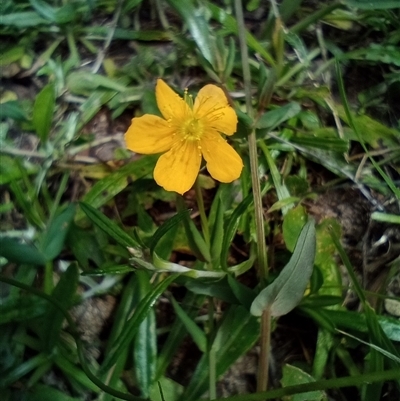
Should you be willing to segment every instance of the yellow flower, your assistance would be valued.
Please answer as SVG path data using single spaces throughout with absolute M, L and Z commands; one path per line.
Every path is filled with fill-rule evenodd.
M 235 133 L 237 124 L 237 117 L 235 112 L 229 105 L 223 90 L 214 85 L 206 85 L 199 91 L 194 103 L 191 98 L 185 95 L 186 101 L 177 95 L 163 80 L 159 79 L 156 86 L 156 98 L 158 107 L 164 118 L 148 114 L 133 119 L 125 135 L 126 147 L 135 152 L 145 154 L 164 153 L 158 160 L 154 172 L 154 178 L 158 185 L 169 191 L 173 191 L 182 194 L 190 189 L 194 183 L 198 174 L 203 156 L 206 162 L 206 167 L 213 178 L 221 182 L 231 182 L 240 176 L 243 165 L 241 158 L 220 134 L 231 135 Z

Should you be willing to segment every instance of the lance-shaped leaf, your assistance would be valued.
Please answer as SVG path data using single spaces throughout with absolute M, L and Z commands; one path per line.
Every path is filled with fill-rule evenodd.
M 270 309 L 272 316 L 280 316 L 288 313 L 298 305 L 301 300 L 311 275 L 313 268 L 316 247 L 315 230 L 315 223 L 311 219 L 303 228 L 298 239 L 292 256 L 289 262 L 283 269 L 274 282 L 261 291 L 259 295 L 255 298 L 251 306 L 251 313 L 256 316 L 261 316 L 265 310 Z

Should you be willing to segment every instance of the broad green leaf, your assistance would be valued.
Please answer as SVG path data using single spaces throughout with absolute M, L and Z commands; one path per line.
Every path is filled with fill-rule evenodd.
M 56 9 L 46 2 L 42 0 L 29 0 L 29 1 L 32 6 L 38 13 L 40 15 L 44 18 L 52 22 L 53 24 L 55 21 L 55 11 Z
M 59 254 L 62 251 L 67 234 L 73 218 L 75 214 L 75 210 L 76 208 L 74 204 L 70 204 L 68 207 L 57 216 L 54 219 L 47 228 L 42 237 L 40 244 L 40 248 L 48 261 L 55 259 Z
M 171 301 L 177 316 L 179 317 L 192 339 L 196 344 L 200 351 L 205 353 L 207 349 L 207 338 L 204 332 L 184 310 L 175 300 L 174 298 L 171 298 Z
M 13 26 L 20 28 L 24 28 L 31 27 L 43 24 L 49 24 L 51 22 L 39 16 L 39 14 L 33 11 L 28 11 L 26 12 L 21 12 L 2 15 L 0 19 L 0 25 Z
M 340 225 L 335 219 L 324 219 L 316 228 L 316 237 L 317 243 L 315 263 L 321 273 L 323 282 L 322 287 L 318 289 L 318 294 L 323 295 L 342 296 L 342 276 L 337 264 L 336 251 L 335 253 L 336 248 L 333 242 L 330 234 L 330 230 L 334 230 L 340 237 Z
M 113 221 L 111 220 L 102 213 L 93 207 L 89 204 L 84 202 L 80 202 L 80 207 L 90 220 L 117 242 L 119 244 L 124 247 L 131 247 L 135 248 L 138 247 L 138 243 Z
M 385 144 L 387 146 L 397 146 L 397 142 L 399 135 L 398 131 L 382 124 L 378 121 L 366 115 L 356 115 L 352 113 L 351 114 L 352 121 L 356 127 L 358 132 L 362 134 L 361 138 L 358 137 L 357 133 L 351 130 L 346 130 L 345 133 L 347 137 L 346 139 L 354 140 L 358 141 L 359 139 L 369 144 L 375 148 L 379 148 L 381 143 Z M 344 120 L 347 124 L 351 125 L 345 110 L 342 106 L 337 105 L 336 108 L 339 114 L 340 118 Z
M 251 313 L 255 316 L 261 316 L 265 309 L 270 309 L 272 316 L 280 316 L 288 313 L 299 304 L 303 296 L 313 269 L 314 263 L 316 245 L 314 220 L 310 220 L 303 228 L 298 239 L 292 256 L 290 260 L 280 273 L 273 283 L 263 289 L 253 302 L 251 308 Z
M 155 314 L 154 309 L 149 309 L 147 315 L 139 326 L 136 338 L 134 344 L 134 355 L 136 379 L 142 396 L 147 398 L 149 397 L 150 389 L 155 379 L 157 356 L 157 340 Z M 135 293 L 139 301 L 145 297 L 151 290 L 150 277 L 148 272 L 137 272 L 136 278 L 137 277 Z
M 7 259 L 8 261 L 20 264 L 24 264 L 43 265 L 46 263 L 46 258 L 44 254 L 32 244 L 26 244 L 19 242 L 16 238 L 0 237 L 0 255 Z
M 184 387 L 178 383 L 166 377 L 161 377 L 159 381 L 153 385 L 150 393 L 150 397 L 151 401 L 176 401 L 183 392 Z M 162 395 L 161 393 L 162 390 Z
M 127 80 L 117 80 L 110 78 L 101 75 L 83 71 L 77 71 L 69 74 L 67 78 L 67 86 L 69 90 L 73 93 L 80 94 L 85 94 L 93 91 L 97 89 L 107 89 L 114 90 L 118 92 L 122 92 L 126 90 Z
M 291 102 L 283 106 L 267 112 L 260 117 L 256 124 L 256 128 L 263 129 L 272 130 L 284 122 L 292 118 L 301 112 L 301 107 L 299 103 L 295 102 Z
M 283 368 L 283 376 L 281 380 L 282 387 L 284 388 L 290 385 L 296 385 L 306 383 L 310 383 L 315 382 L 315 379 L 307 373 L 297 367 L 286 364 Z M 285 401 L 325 401 L 328 399 L 326 395 L 323 391 L 313 391 L 309 392 L 305 392 L 298 394 L 290 396 L 285 397 Z
M 7 101 L 9 102 L 2 103 L 0 109 L 0 120 L 1 120 L 9 118 L 19 121 L 26 121 L 28 120 L 27 116 L 25 112 L 20 106 L 19 102 L 15 101 Z
M 217 281 L 214 279 L 203 279 L 201 280 L 189 278 L 184 282 L 185 287 L 192 292 L 196 294 L 204 295 L 213 297 L 222 300 L 231 304 L 237 304 L 238 300 L 228 284 L 226 277 L 225 277 Z M 252 298 L 254 300 L 254 293 Z
M 25 47 L 21 46 L 14 46 L 7 50 L 3 50 L 2 53 L 0 61 L 0 67 L 3 67 L 8 65 L 19 60 L 24 56 L 25 52 Z M 5 111 L 1 110 L 7 103 L 2 103 L 2 105 L 0 111 L 0 116 L 2 116 L 4 112 Z
M 48 353 L 51 353 L 58 340 L 65 317 L 61 310 L 50 303 L 48 303 L 48 307 L 41 326 L 41 336 L 43 347 Z M 67 311 L 73 304 L 74 298 L 77 289 L 79 278 L 79 273 L 76 264 L 71 264 L 66 271 L 62 274 L 58 283 L 52 293 L 52 297 L 55 298 Z
M 55 87 L 53 83 L 49 83 L 39 93 L 36 97 L 34 104 L 32 122 L 37 134 L 42 142 L 46 142 L 48 138 L 50 131 L 53 119 L 55 108 L 55 102 L 56 98 L 55 91 Z
M 286 247 L 289 251 L 293 252 L 301 231 L 304 225 L 307 220 L 307 215 L 303 206 L 299 205 L 294 208 L 290 209 L 287 213 L 284 218 L 283 225 L 283 236 L 285 243 Z

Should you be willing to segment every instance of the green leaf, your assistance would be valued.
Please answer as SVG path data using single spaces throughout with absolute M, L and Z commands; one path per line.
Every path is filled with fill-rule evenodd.
M 164 374 L 164 373 L 178 349 L 184 338 L 188 334 L 181 320 L 176 316 L 175 319 L 167 338 L 161 349 L 158 359 L 158 364 L 156 378 L 158 381 Z M 185 312 L 190 318 L 194 318 L 198 314 L 199 308 L 201 308 L 204 302 L 204 296 L 200 296 L 188 291 L 182 301 L 181 306 L 185 311 Z
M 200 280 L 191 278 L 187 278 L 184 283 L 184 286 L 190 291 L 196 294 L 205 295 L 219 299 L 224 301 L 230 304 L 237 304 L 238 300 L 226 281 L 226 277 L 224 277 L 216 281 L 215 279 L 204 279 Z M 254 294 L 252 298 L 254 300 Z
M 156 285 L 142 300 L 137 307 L 133 315 L 125 324 L 120 334 L 113 344 L 101 367 L 101 372 L 104 373 L 108 371 L 117 361 L 120 353 L 122 353 L 129 345 L 135 336 L 140 325 L 144 320 L 157 299 L 178 276 L 179 275 L 171 275 Z
M 247 211 L 253 201 L 253 194 L 251 193 L 245 197 L 235 209 L 229 219 L 226 223 L 224 231 L 224 237 L 222 245 L 222 249 L 220 263 L 224 270 L 229 269 L 227 264 L 229 248 L 232 242 L 238 228 L 241 216 Z
M 19 102 L 15 101 L 7 101 L 9 102 L 2 103 L 0 109 L 0 120 L 1 120 L 9 118 L 19 121 L 26 121 L 28 120 L 27 116 L 25 112 L 20 106 Z
M 80 398 L 71 397 L 60 391 L 54 388 L 41 384 L 37 384 L 29 389 L 29 397 L 28 395 L 30 401 L 55 401 L 53 400 L 62 401 L 80 401 Z
M 150 309 L 145 318 L 139 326 L 134 345 L 134 352 L 135 370 L 137 382 L 141 391 L 141 395 L 147 398 L 149 397 L 150 389 L 154 381 L 156 372 L 157 352 L 157 340 L 155 314 L 154 310 Z M 150 277 L 147 272 L 137 272 L 136 278 L 135 293 L 139 301 L 145 297 L 150 291 L 151 293 Z
M 367 10 L 386 9 L 400 8 L 400 2 L 397 0 L 344 0 L 344 3 L 352 7 L 354 7 Z
M 52 304 L 48 303 L 48 307 L 41 326 L 41 335 L 43 347 L 47 352 L 51 352 L 56 344 L 58 340 L 63 323 L 65 318 L 63 312 Z M 52 297 L 54 298 L 67 310 L 72 306 L 79 280 L 79 273 L 76 264 L 71 264 L 66 271 L 62 274 L 58 283 L 52 293 Z
M 27 295 L 20 295 L 2 302 L 0 305 L 0 324 L 3 324 L 11 322 L 19 322 L 24 323 L 30 319 L 34 319 L 42 315 L 45 311 L 48 303 L 44 300 L 35 296 Z
M 281 380 L 282 387 L 284 388 L 290 385 L 296 385 L 306 383 L 310 383 L 315 382 L 315 379 L 307 373 L 297 367 L 286 364 L 283 368 L 283 376 Z M 305 392 L 291 396 L 284 397 L 286 401 L 323 401 L 327 400 L 326 394 L 322 391 L 312 391 L 310 392 Z
M 108 77 L 97 74 L 90 73 L 90 72 L 79 71 L 70 73 L 67 78 L 67 86 L 69 90 L 73 93 L 80 94 L 86 94 L 88 91 L 91 92 L 98 88 L 115 90 L 117 92 L 124 92 L 126 89 L 126 85 L 127 81 L 116 80 Z
M 323 313 L 324 316 L 330 323 L 331 328 L 334 327 L 342 328 L 362 333 L 368 333 L 368 327 L 365 314 L 361 314 L 357 312 L 339 310 L 325 309 L 323 308 L 318 310 Z M 382 330 L 390 340 L 400 342 L 400 323 L 398 319 L 386 316 L 377 316 L 377 319 Z M 314 305 L 311 310 L 311 308 L 301 306 L 299 310 L 314 318 L 319 317 L 309 313 L 311 311 L 317 310 Z
M 153 254 L 155 248 L 162 237 L 185 218 L 189 217 L 189 210 L 185 210 L 178 212 L 178 213 L 167 220 L 158 228 L 152 237 L 149 244 L 150 253 Z
M 211 41 L 210 30 L 208 22 L 205 20 L 204 15 L 199 12 L 194 6 L 191 0 L 182 1 L 180 0 L 166 0 L 182 17 L 186 24 L 203 57 L 212 65 L 214 65 L 214 55 L 212 54 L 210 45 Z
M 135 248 L 138 247 L 138 243 L 113 221 L 111 220 L 102 213 L 93 207 L 89 204 L 84 202 L 80 202 L 79 204 L 81 208 L 88 218 L 102 230 L 112 238 L 119 244 L 124 247 L 131 247 Z
M 74 217 L 76 208 L 74 204 L 70 204 L 65 210 L 56 217 L 54 219 L 47 228 L 40 242 L 40 248 L 48 261 L 55 259 L 63 249 L 64 243 L 73 218 Z
M 210 251 L 203 237 L 192 220 L 189 214 L 183 214 L 183 223 L 188 242 L 190 249 L 193 253 L 199 260 L 204 261 L 210 262 L 211 258 Z M 177 204 L 178 210 L 182 211 L 186 210 L 182 197 L 178 196 L 177 199 Z
M 272 130 L 284 122 L 292 118 L 301 112 L 301 107 L 299 103 L 295 102 L 292 102 L 273 110 L 267 112 L 262 115 L 256 123 L 255 127 L 259 129 L 263 129 Z
M 20 264 L 24 264 L 43 265 L 46 263 L 46 259 L 45 255 L 32 244 L 28 244 L 20 243 L 17 239 L 5 237 L 0 237 L 0 255 L 7 259 L 8 261 Z
M 212 346 L 215 350 L 216 356 L 216 376 L 220 377 L 235 361 L 252 347 L 258 339 L 260 327 L 257 319 L 249 314 L 247 310 L 241 306 L 231 305 L 229 309 L 224 312 L 224 318 L 217 332 Z M 179 400 L 181 401 L 196 400 L 202 396 L 208 390 L 208 377 L 209 373 L 208 368 L 209 364 L 207 355 L 203 355 L 192 376 L 189 384 L 186 388 L 184 393 Z
M 314 263 L 316 245 L 315 234 L 315 224 L 313 220 L 309 220 L 303 228 L 298 239 L 292 256 L 288 264 L 286 265 L 272 284 L 263 289 L 253 302 L 250 311 L 255 316 L 261 316 L 265 309 L 271 309 L 271 316 L 280 316 L 288 313 L 299 304 L 303 296 L 313 269 Z
M 46 142 L 48 138 L 50 131 L 53 119 L 55 107 L 55 88 L 53 82 L 45 86 L 39 93 L 36 97 L 33 108 L 33 113 L 32 122 L 37 134 L 42 142 Z
M 90 205 L 95 208 L 100 207 L 113 198 L 127 187 L 128 183 L 143 177 L 150 173 L 153 170 L 157 157 L 153 155 L 148 155 L 128 164 L 95 183 L 86 195 L 82 199 L 83 202 Z M 77 221 L 83 217 L 83 212 L 77 212 Z
M 289 251 L 293 252 L 301 231 L 304 225 L 307 220 L 307 215 L 303 206 L 299 205 L 294 208 L 290 209 L 287 213 L 284 218 L 283 225 L 283 236 L 286 246 Z
M 228 32 L 238 35 L 238 28 L 236 19 L 232 15 L 227 13 L 224 9 L 210 2 L 209 1 L 207 5 L 209 10 L 212 13 L 212 17 L 220 23 Z M 250 32 L 246 32 L 246 40 L 248 47 L 257 53 L 267 61 L 271 66 L 275 66 L 275 61 L 271 54 L 266 50 L 266 47 L 261 44 L 258 39 L 253 36 Z
M 199 327 L 192 319 L 182 308 L 175 300 L 172 296 L 171 301 L 175 311 L 177 315 L 182 322 L 188 332 L 191 336 L 193 340 L 201 351 L 205 354 L 207 347 L 207 338 L 203 330 L 202 331 Z
M 216 207 L 215 220 L 212 228 L 211 237 L 211 258 L 213 263 L 214 269 L 221 269 L 220 262 L 221 254 L 224 235 L 224 218 L 223 220 L 225 210 L 220 194 L 218 197 L 213 201 L 217 203 Z
M 17 28 L 25 28 L 35 26 L 42 24 L 50 24 L 50 21 L 46 20 L 39 16 L 39 14 L 33 11 L 26 11 L 28 12 L 10 13 L 12 14 L 2 15 L 0 19 L 0 25 L 13 26 Z
M 81 275 L 84 276 L 103 276 L 111 274 L 115 275 L 116 274 L 123 274 L 135 272 L 138 271 L 129 265 L 118 265 L 116 266 L 111 266 L 103 268 L 95 269 L 88 270 L 83 272 Z
M 385 222 L 393 224 L 400 224 L 400 217 L 399 215 L 389 214 L 390 213 L 373 212 L 371 215 L 371 219 L 378 221 Z

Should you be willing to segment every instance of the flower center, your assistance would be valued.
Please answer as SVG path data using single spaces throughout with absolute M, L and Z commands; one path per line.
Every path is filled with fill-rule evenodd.
M 188 118 L 183 124 L 181 128 L 181 134 L 183 139 L 186 140 L 192 141 L 196 141 L 200 140 L 201 136 L 203 135 L 204 127 L 202 122 L 198 119 L 191 117 L 193 118 Z

